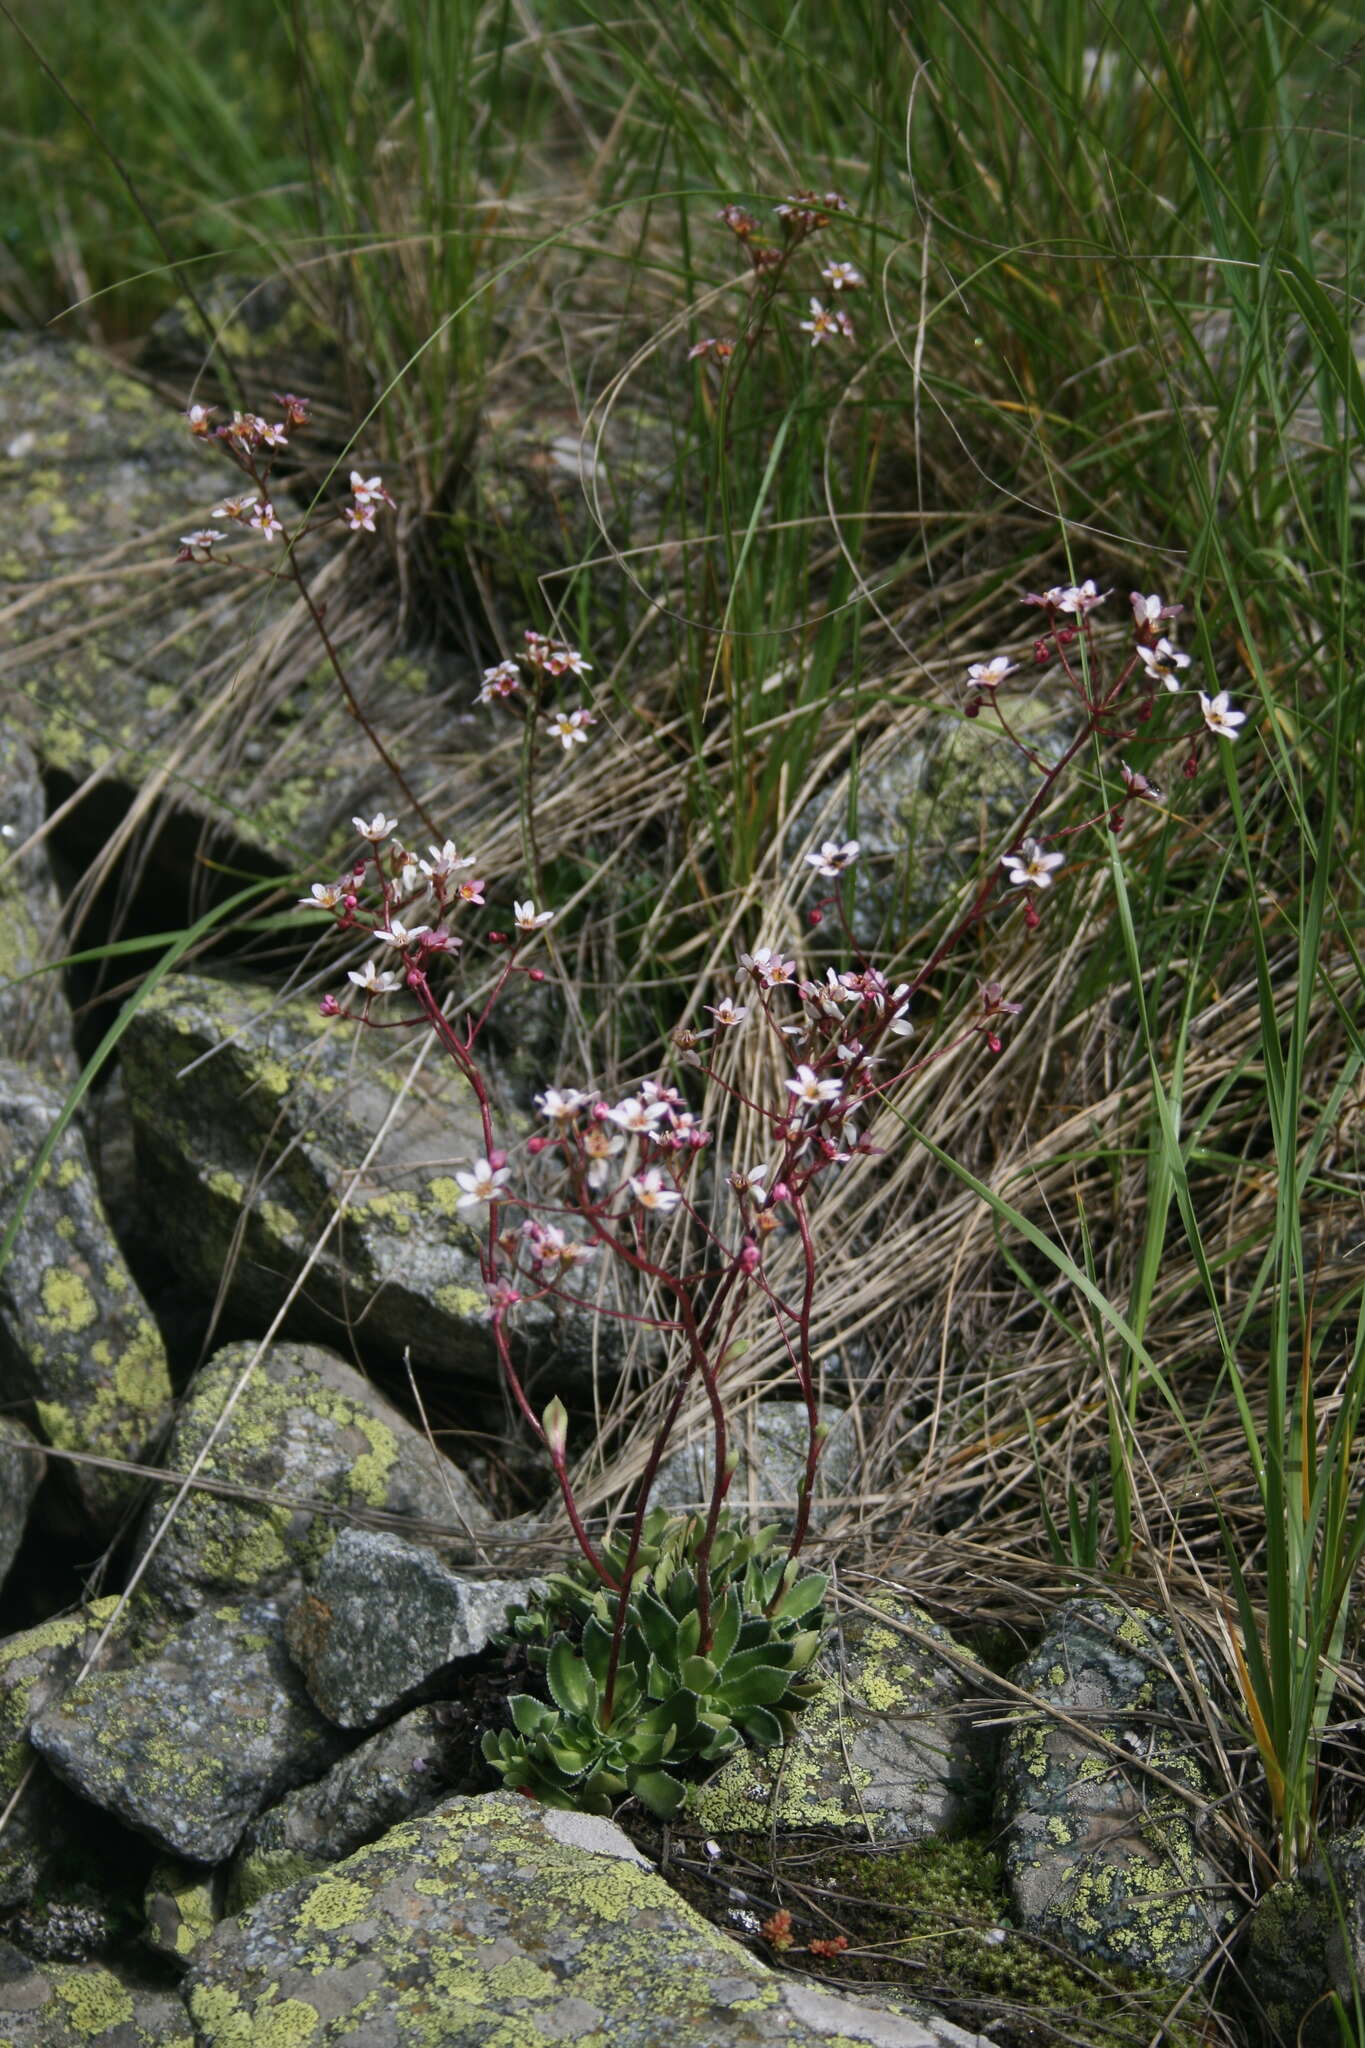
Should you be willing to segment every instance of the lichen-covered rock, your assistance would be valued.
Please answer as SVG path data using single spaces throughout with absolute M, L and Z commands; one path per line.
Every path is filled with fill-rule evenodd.
M 336 1863 L 400 1822 L 427 1811 L 447 1797 L 453 1788 L 444 1768 L 445 1744 L 440 1714 L 430 1706 L 417 1709 L 375 1734 L 313 1784 L 297 1789 L 254 1821 L 244 1837 L 231 1870 L 227 1901 L 229 1911 L 238 1915 L 267 1894 Z
M 30 1900 L 63 1861 L 71 1860 L 87 1834 L 88 1811 L 51 1774 L 29 1744 L 29 1732 L 36 1716 L 86 1658 L 118 1603 L 112 1597 L 0 1641 L 0 1806 L 7 1805 L 16 1788 L 28 1780 L 0 1835 L 0 1909 Z
M 448 1679 L 451 1665 L 478 1655 L 505 1624 L 509 1611 L 535 1597 L 536 1581 L 469 1578 L 449 1569 L 429 1550 L 387 1533 L 348 1529 L 337 1538 L 319 1566 L 312 1589 L 291 1611 L 287 1626 L 288 1645 L 301 1666 L 312 1698 L 331 1721 L 349 1729 L 372 1727 L 401 1703 L 410 1704 Z
M 0 729 L 0 922 L 5 934 L 4 964 L 0 974 L 0 1054 L 23 1061 L 50 1081 L 69 1084 L 79 1070 L 71 1039 L 72 1022 L 60 974 L 52 967 L 68 950 L 62 928 L 61 901 L 40 834 L 47 814 L 37 760 L 15 731 Z
M 679 1899 L 609 1821 L 534 1807 L 500 1792 L 476 1799 L 456 1797 L 422 1818 L 404 1822 L 327 1872 L 267 1897 L 238 1919 L 224 1922 L 198 1953 L 182 1989 L 203 2048 L 283 2041 L 305 2048 L 531 2048 L 546 2041 L 577 2042 L 586 2048 L 749 2048 L 781 2043 L 786 2048 L 943 2048 L 949 2041 L 972 2047 L 957 2029 L 903 2018 L 777 1975 Z
M 191 437 L 177 411 L 125 370 L 79 341 L 0 336 L 0 486 L 9 514 L 0 553 L 0 605 L 8 604 L 7 715 L 46 766 L 79 783 L 98 778 L 86 802 L 101 833 L 136 819 L 151 827 L 176 812 L 184 828 L 148 834 L 155 854 L 181 888 L 201 834 L 219 857 L 297 865 L 298 849 L 341 849 L 351 813 L 394 799 L 391 779 L 349 710 L 290 582 L 250 575 L 248 602 L 240 569 L 176 562 L 177 536 L 212 523 L 210 509 L 240 478 L 211 440 Z M 433 787 L 437 774 L 420 763 L 450 731 L 438 676 L 400 653 L 371 615 L 352 680 L 379 729 L 402 732 L 401 756 L 419 786 Z M 329 534 L 302 545 L 309 574 L 326 574 Z M 235 547 L 249 565 L 265 566 L 269 545 L 244 533 Z M 249 400 L 269 409 L 263 390 Z
M 1005 1868 L 1015 1909 L 1023 1927 L 1074 1951 L 1177 1980 L 1196 1974 L 1238 1915 L 1232 1891 L 1197 1826 L 1197 1812 L 1215 1791 L 1176 1674 L 1183 1668 L 1173 1633 L 1162 1618 L 1089 1597 L 1068 1602 L 1014 1680 L 1039 1702 L 1040 1711 L 1018 1721 L 1005 1739 L 997 1787 L 997 1816 L 1004 1829 Z M 1096 1741 L 1048 1713 L 1050 1707 L 1095 1733 Z M 1211 1674 L 1199 1672 L 1201 1689 L 1211 1690 Z M 1151 1772 L 1175 1782 L 1169 1790 Z
M 0 1277 L 0 1405 L 30 1404 L 42 1437 L 55 1448 L 137 1461 L 167 1411 L 171 1391 L 164 1345 L 109 1227 L 84 1142 L 76 1125 L 68 1124 L 31 1193 L 27 1179 L 63 1107 L 63 1096 L 27 1068 L 0 1060 L 0 1235 L 17 1220 L 16 1235 Z M 72 1462 L 65 1469 L 69 1484 L 101 1531 L 111 1530 L 132 1499 L 137 1483 L 111 1471 Z
M 176 1630 L 122 1643 L 86 1678 L 43 1707 L 31 1726 L 30 1739 L 51 1767 L 83 1796 L 176 1855 L 210 1864 L 230 1856 L 252 1818 L 286 1791 L 326 1770 L 340 1752 L 342 1741 L 312 1706 L 283 1645 L 279 1610 L 263 1601 L 203 1612 Z
M 254 1318 L 275 1313 L 345 1193 L 346 1215 L 311 1269 L 295 1322 L 320 1334 L 344 1327 L 396 1358 L 408 1349 L 415 1368 L 492 1385 L 498 1374 L 473 1226 L 461 1212 L 453 1168 L 487 1149 L 473 1095 L 448 1061 L 430 1061 L 408 1089 L 410 1052 L 393 1064 L 392 1035 L 320 1020 L 311 1001 L 285 1001 L 257 987 L 185 975 L 168 979 L 139 1007 L 124 1038 L 124 1059 L 142 1174 L 157 1191 L 166 1251 L 186 1276 L 214 1292 L 225 1284 L 232 1307 Z M 530 1303 L 518 1326 L 525 1342 L 538 1344 L 546 1372 L 558 1370 L 584 1332 Z M 355 1169 L 390 1117 L 382 1150 L 354 1189 Z
M 875 1602 L 889 1617 L 912 1623 L 920 1640 L 913 1641 L 895 1628 L 863 1616 L 844 1624 L 842 1670 L 836 1669 L 833 1648 L 821 1652 L 824 1674 L 818 1695 L 801 1711 L 791 1743 L 772 1753 L 741 1750 L 705 1783 L 688 1791 L 688 1812 L 711 1834 L 749 1832 L 771 1826 L 852 1831 L 877 1843 L 914 1842 L 953 1829 L 982 1794 L 982 1778 L 965 1702 L 967 1688 L 959 1671 L 929 1644 L 951 1648 L 951 1637 L 920 1610 L 884 1593 Z
M 204 1478 L 275 1497 L 267 1501 L 197 1490 L 185 1498 L 149 1560 L 143 1590 L 183 1612 L 214 1601 L 295 1588 L 320 1562 L 344 1525 L 338 1516 L 309 1512 L 310 1501 L 338 1510 L 380 1511 L 448 1529 L 453 1552 L 468 1554 L 461 1532 L 485 1522 L 487 1514 L 468 1480 L 389 1405 L 359 1373 L 320 1347 L 278 1343 L 259 1358 L 201 1468 Z M 192 1379 L 181 1405 L 165 1458 L 172 1471 L 190 1470 L 260 1347 L 242 1342 L 223 1349 Z M 143 1521 L 141 1543 L 148 1546 L 166 1514 L 167 1495 L 154 1498 Z
M 796 1504 L 799 1481 L 804 1477 L 807 1452 L 807 1411 L 802 1401 L 765 1401 L 749 1409 L 732 1430 L 731 1448 L 739 1452 L 740 1462 L 726 1499 L 733 1512 L 747 1512 L 760 1523 L 791 1516 Z M 818 1462 L 812 1523 L 816 1527 L 834 1511 L 827 1503 L 856 1489 L 859 1451 L 853 1410 L 830 1411 L 821 1418 L 831 1426 Z M 712 1444 L 706 1436 L 669 1452 L 659 1467 L 650 1502 L 679 1510 L 709 1505 L 712 1479 Z
M 4 1582 L 22 1540 L 30 1507 L 43 1477 L 45 1461 L 35 1438 L 15 1417 L 0 1413 L 0 1586 Z
M 145 1919 L 142 1938 L 146 1947 L 179 1968 L 185 1968 L 196 1949 L 209 1935 L 223 1914 L 226 1885 L 223 1872 L 174 1858 L 163 1858 L 155 1865 L 148 1878 L 143 1897 Z
M 1331 1995 L 1334 1991 L 1348 2014 L 1352 2013 L 1356 1987 L 1365 1982 L 1365 1825 L 1321 1838 L 1318 1852 L 1295 1877 L 1277 1883 L 1256 1903 L 1239 1960 L 1248 1988 L 1277 2038 L 1294 2041 L 1301 2048 L 1338 2048 L 1343 2037 L 1335 2016 Z
M 0 1942 L 0 2048 L 196 2048 L 183 2004 L 176 1996 L 151 1986 L 136 1984 L 100 1965 L 39 1964 L 9 1944 Z

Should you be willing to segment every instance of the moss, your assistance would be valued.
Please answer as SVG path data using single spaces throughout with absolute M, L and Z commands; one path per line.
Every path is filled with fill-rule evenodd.
M 327 1866 L 297 1851 L 285 1849 L 266 1849 L 243 1855 L 233 1867 L 226 1904 L 233 1915 L 244 1913 L 269 1894 L 316 1875 Z

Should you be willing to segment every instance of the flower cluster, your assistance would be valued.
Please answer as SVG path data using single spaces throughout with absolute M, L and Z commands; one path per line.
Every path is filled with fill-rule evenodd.
M 767 305 L 791 257 L 813 235 L 828 227 L 833 214 L 849 211 L 848 201 L 838 192 L 803 191 L 789 196 L 773 208 L 781 230 L 780 242 L 764 238 L 757 217 L 735 202 L 721 208 L 717 217 L 745 248 L 755 279 L 767 287 L 759 302 Z M 827 339 L 854 340 L 853 322 L 842 306 L 827 307 L 819 296 L 809 295 L 809 318 L 799 322 L 799 330 L 809 336 L 812 349 Z M 866 278 L 853 262 L 843 259 L 825 261 L 819 275 L 834 296 L 862 288 Z M 688 360 L 704 358 L 723 366 L 734 356 L 737 344 L 733 337 L 705 336 L 688 348 Z M 757 319 L 751 322 L 751 334 L 757 330 Z
M 298 541 L 306 528 L 289 537 L 271 496 L 270 479 L 277 453 L 289 446 L 291 434 L 308 427 L 312 401 L 293 393 L 276 393 L 275 398 L 285 417 L 274 423 L 257 414 L 235 410 L 229 420 L 214 426 L 217 408 L 193 402 L 183 415 L 194 438 L 216 443 L 248 480 L 249 489 L 225 495 L 212 509 L 210 516 L 271 542 Z M 375 533 L 377 511 L 396 504 L 379 475 L 366 477 L 354 469 L 350 473 L 350 500 L 337 515 L 349 531 Z M 227 530 L 206 526 L 181 537 L 176 561 L 198 563 L 224 560 L 215 551 L 230 537 Z
M 579 649 L 530 629 L 524 633 L 521 653 L 484 670 L 476 702 L 487 705 L 516 698 L 522 690 L 526 669 L 534 676 L 557 680 L 569 675 L 582 679 L 593 671 Z M 589 730 L 596 721 L 596 714 L 583 704 L 554 711 L 545 718 L 543 730 L 568 752 L 587 743 Z

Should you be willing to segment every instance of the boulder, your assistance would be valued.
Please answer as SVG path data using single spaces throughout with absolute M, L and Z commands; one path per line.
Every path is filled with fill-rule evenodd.
M 1005 1738 L 997 1787 L 996 1816 L 1004 1831 L 1005 1869 L 1016 1914 L 1022 1927 L 1079 1953 L 1180 1982 L 1196 1974 L 1237 1919 L 1236 1898 L 1197 1822 L 1200 1807 L 1212 1802 L 1216 1789 L 1176 1675 L 1183 1667 L 1174 1634 L 1165 1619 L 1099 1597 L 1068 1601 L 1013 1681 L 1037 1700 L 1039 1711 L 1018 1720 Z M 1199 1667 L 1196 1680 L 1204 1692 L 1212 1690 L 1212 1674 Z
M 51 1768 L 85 1798 L 175 1855 L 209 1864 L 229 1857 L 253 1817 L 291 1788 L 325 1771 L 344 1747 L 341 1740 L 311 1705 L 283 1645 L 280 1611 L 264 1601 L 203 1612 L 178 1628 L 119 1643 L 90 1675 L 44 1706 L 32 1724 L 29 1737 Z
M 471 1484 L 354 1369 L 320 1347 L 278 1342 L 260 1356 L 201 1469 L 206 1480 L 272 1497 L 266 1500 L 195 1489 L 183 1501 L 147 1563 L 142 1590 L 183 1613 L 207 1603 L 298 1589 L 305 1574 L 317 1567 L 342 1530 L 345 1511 L 374 1511 L 447 1529 L 452 1552 L 469 1554 L 463 1532 L 484 1523 L 487 1514 Z M 186 1473 L 197 1458 L 260 1347 L 244 1342 L 226 1347 L 195 1375 L 185 1393 L 164 1458 L 170 1470 Z M 147 1509 L 139 1540 L 144 1551 L 162 1525 L 168 1498 L 160 1493 Z M 312 1502 L 334 1513 L 309 1511 Z
M 304 1673 L 310 1696 L 330 1720 L 345 1728 L 370 1728 L 401 1706 L 433 1695 L 454 1678 L 451 1667 L 478 1655 L 505 1624 L 511 1609 L 527 1605 L 538 1589 L 536 1580 L 473 1579 L 448 1569 L 431 1551 L 390 1534 L 351 1529 L 337 1537 L 318 1568 L 313 1588 L 289 1614 L 286 1639 Z
M 230 1874 L 227 1905 L 238 1914 L 266 1895 L 345 1858 L 398 1823 L 437 1806 L 453 1789 L 444 1769 L 444 1736 L 440 1712 L 424 1705 L 376 1733 L 313 1784 L 296 1789 L 252 1823 L 242 1841 Z
M 9 1414 L 0 1413 L 0 1586 L 4 1582 L 23 1538 L 29 1511 L 43 1477 L 45 1462 L 37 1441 L 25 1426 Z
M 67 1124 L 36 1185 L 29 1189 L 28 1178 L 63 1107 L 63 1095 L 30 1070 L 12 1062 L 0 1062 L 0 1234 L 15 1228 L 9 1256 L 0 1272 L 0 1405 L 29 1404 L 44 1439 L 54 1448 L 138 1461 L 167 1413 L 171 1392 L 165 1348 L 110 1228 L 82 1136 L 74 1123 Z M 64 1477 L 101 1533 L 112 1531 L 134 1497 L 138 1483 L 117 1472 L 72 1462 Z
M 392 1034 L 319 1019 L 315 1005 L 241 983 L 180 974 L 167 980 L 140 1004 L 124 1037 L 124 1059 L 141 1172 L 157 1193 L 165 1250 L 187 1278 L 214 1294 L 222 1287 L 232 1311 L 256 1321 L 277 1311 L 344 1193 L 346 1214 L 310 1270 L 293 1325 L 325 1339 L 344 1329 L 393 1359 L 409 1351 L 413 1367 L 491 1390 L 500 1383 L 473 1225 L 461 1211 L 453 1170 L 486 1150 L 473 1094 L 448 1061 L 432 1056 L 404 1095 L 413 1056 L 409 1040 L 394 1063 Z M 516 1328 L 547 1374 L 589 1357 L 588 1332 L 577 1319 L 558 1320 L 546 1304 L 527 1304 Z M 402 1096 L 380 1152 L 353 1190 L 353 1174 Z
M 1248 1988 L 1276 2035 L 1307 2048 L 1338 2048 L 1343 2036 L 1335 2015 L 1332 1997 L 1334 1991 L 1348 2015 L 1353 2011 L 1356 1988 L 1365 1982 L 1365 1825 L 1321 1838 L 1317 1853 L 1295 1877 L 1276 1882 L 1258 1902 L 1247 1931 L 1240 1961 Z
M 176 1968 L 183 1969 L 223 1915 L 225 1884 L 223 1872 L 168 1856 L 159 1860 L 149 1875 L 143 1896 L 144 1922 L 143 1945 Z
M 9 1944 L 0 1941 L 0 2048 L 196 2048 L 183 2004 L 174 1994 L 130 1980 L 101 1965 L 40 1964 Z
M 609 1821 L 537 1807 L 505 1792 L 477 1798 L 453 1797 L 426 1816 L 401 1823 L 330 1870 L 269 1895 L 237 1919 L 225 1921 L 199 1950 L 182 1988 L 202 2048 L 233 2048 L 244 2042 L 287 2041 L 311 2048 L 451 2048 L 496 2040 L 517 2048 L 548 2041 L 646 2048 L 744 2048 L 746 2044 L 888 2048 L 973 2048 L 973 2038 L 948 2025 L 905 2018 L 777 1974 L 681 1901 Z
M 33 1720 L 90 1653 L 118 1603 L 112 1597 L 0 1641 L 0 1808 L 23 1786 L 0 1835 L 0 1910 L 28 1901 L 50 1883 L 57 1869 L 79 1858 L 88 1833 L 88 1812 L 55 1778 L 30 1746 L 29 1735 Z
M 36 757 L 15 731 L 0 731 L 0 916 L 5 934 L 4 972 L 0 982 L 0 1055 L 23 1061 L 49 1082 L 69 1086 L 79 1070 L 72 1043 L 72 1021 L 61 974 L 53 966 L 68 950 L 63 930 L 61 900 L 41 834 L 47 813 Z
M 876 1619 L 859 1617 L 843 1624 L 843 1655 L 837 1664 L 832 1648 L 822 1652 L 820 1693 L 801 1711 L 791 1742 L 774 1752 L 740 1751 L 702 1786 L 688 1789 L 688 1811 L 698 1826 L 713 1835 L 777 1828 L 833 1830 L 880 1843 L 913 1843 L 958 1827 L 982 1798 L 983 1782 L 961 1672 L 931 1645 L 951 1649 L 953 1639 L 922 1611 L 885 1593 L 873 1602 L 891 1619 L 913 1623 L 918 1642 Z
M 801 1400 L 764 1401 L 748 1409 L 731 1430 L 731 1447 L 740 1452 L 740 1462 L 726 1498 L 732 1512 L 746 1510 L 755 1522 L 789 1521 L 796 1507 L 798 1485 L 804 1476 L 807 1453 L 807 1410 Z M 830 1500 L 856 1491 L 860 1458 L 854 1415 L 850 1409 L 824 1413 L 831 1427 L 818 1463 L 811 1526 L 816 1527 L 839 1510 L 828 1505 Z M 669 1452 L 660 1464 L 650 1502 L 676 1510 L 697 1509 L 710 1505 L 712 1443 L 706 1436 Z
M 293 585 L 223 566 L 176 562 L 179 535 L 214 524 L 210 508 L 241 480 L 211 440 L 193 438 L 179 413 L 123 368 L 81 342 L 13 335 L 0 338 L 0 484 L 11 515 L 0 555 L 0 604 L 8 604 L 10 719 L 47 770 L 86 788 L 74 829 L 86 831 L 93 853 L 108 833 L 147 825 L 156 861 L 180 891 L 200 854 L 293 870 L 303 847 L 314 858 L 349 841 L 349 816 L 393 800 L 392 780 L 349 710 Z M 359 604 L 342 654 L 368 715 L 397 748 L 416 783 L 450 800 L 451 771 L 422 765 L 436 745 L 472 738 L 444 709 L 441 675 L 399 651 L 393 627 Z M 336 581 L 345 545 L 333 529 L 304 544 L 301 560 L 311 579 Z M 234 550 L 251 569 L 276 566 L 268 542 L 233 532 Z M 464 700 L 477 684 L 464 668 L 451 676 Z M 268 391 L 252 389 L 247 401 L 270 412 Z

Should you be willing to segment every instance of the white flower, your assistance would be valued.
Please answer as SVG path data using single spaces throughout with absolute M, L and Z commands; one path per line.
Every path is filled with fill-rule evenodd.
M 853 264 L 846 261 L 830 262 L 822 268 L 821 275 L 835 292 L 845 289 L 856 289 L 862 286 L 865 281 L 862 275 Z
M 752 1193 L 761 1198 L 766 1193 L 761 1185 L 770 1170 L 766 1163 L 761 1163 L 755 1167 L 747 1169 L 733 1169 L 727 1177 L 729 1184 L 736 1193 L 741 1195 Z
M 349 980 L 372 996 L 384 995 L 395 991 L 401 987 L 400 977 L 389 971 L 379 972 L 374 962 L 366 962 L 362 970 L 348 970 Z
M 455 1175 L 456 1182 L 463 1191 L 457 1203 L 457 1210 L 472 1209 L 496 1200 L 502 1186 L 509 1176 L 510 1168 L 504 1165 L 494 1169 L 486 1158 L 474 1160 L 472 1171 L 457 1171 Z
M 568 673 L 581 677 L 592 672 L 591 667 L 578 650 L 560 643 L 550 643 L 542 650 L 541 664 L 550 675 L 558 677 Z
M 388 818 L 381 812 L 368 822 L 358 816 L 353 817 L 352 822 L 359 836 L 376 844 L 396 831 L 396 820 Z
M 1179 691 L 1179 672 L 1190 666 L 1191 656 L 1177 649 L 1167 638 L 1158 638 L 1154 647 L 1140 646 L 1137 650 L 1149 680 L 1162 682 L 1169 691 Z
M 521 681 L 520 670 L 513 660 L 506 660 L 493 667 L 486 669 L 482 672 L 482 686 L 475 701 L 490 705 L 495 699 L 508 697 L 519 688 Z
M 568 712 L 561 711 L 550 715 L 546 721 L 546 728 L 551 737 L 558 738 L 565 750 L 570 752 L 575 744 L 582 745 L 587 743 L 589 726 L 595 722 L 594 714 L 583 706 Z
M 770 948 L 759 948 L 752 954 L 745 952 L 739 956 L 739 967 L 750 974 L 764 986 L 769 988 L 794 982 L 797 970 L 795 961 L 784 959 Z
M 1082 584 L 1063 587 L 1060 591 L 1048 594 L 1056 597 L 1056 608 L 1063 613 L 1085 616 L 1091 610 L 1104 601 L 1110 593 L 1099 592 L 1093 579 L 1088 579 Z
M 984 664 L 972 664 L 968 671 L 968 688 L 994 690 L 1009 675 L 1015 672 L 1018 665 L 1009 661 L 1006 656 L 998 656 Z
M 1131 592 L 1130 597 L 1135 622 L 1140 629 L 1158 625 L 1163 618 L 1176 615 L 1183 607 L 1177 606 L 1168 606 L 1160 595 L 1154 593 L 1148 595 L 1138 592 Z
M 610 1120 L 623 1130 L 641 1134 L 649 1134 L 667 1113 L 670 1106 L 666 1100 L 655 1100 L 647 1102 L 640 1096 L 626 1098 L 606 1111 Z
M 1121 762 L 1120 766 L 1127 794 L 1131 797 L 1159 804 L 1164 802 L 1164 792 L 1159 786 L 1137 771 L 1133 769 L 1125 762 Z
M 810 334 L 812 348 L 817 347 L 826 336 L 837 335 L 849 340 L 854 338 L 852 322 L 842 308 L 825 309 L 818 298 L 810 297 L 810 308 L 811 318 L 800 322 L 800 329 Z
M 1205 723 L 1209 730 L 1218 736 L 1234 741 L 1238 736 L 1237 728 L 1246 721 L 1247 714 L 1232 707 L 1228 693 L 1220 692 L 1211 698 L 1202 692 L 1198 692 Z
M 283 447 L 288 445 L 287 436 L 282 425 L 274 425 L 260 421 L 258 429 L 258 437 L 263 445 L 269 447 Z
M 349 529 L 354 532 L 363 531 L 372 533 L 376 531 L 374 506 L 369 500 L 357 500 L 354 506 L 346 506 L 343 511 L 343 517 Z
M 475 856 L 459 857 L 454 842 L 447 840 L 441 848 L 430 846 L 431 861 L 419 861 L 420 870 L 430 879 L 448 876 L 458 870 L 471 867 L 475 864 Z
M 626 1147 L 626 1139 L 619 1133 L 609 1133 L 603 1123 L 591 1122 L 583 1132 L 581 1139 L 583 1151 L 589 1162 L 587 1182 L 589 1188 L 595 1190 L 604 1186 L 610 1171 L 609 1161 Z
M 517 929 L 529 934 L 547 925 L 553 919 L 554 911 L 536 912 L 533 899 L 528 899 L 524 902 L 513 901 L 514 915 Z
M 206 560 L 210 558 L 215 544 L 227 538 L 224 533 L 211 529 L 201 529 L 180 538 L 181 547 L 190 551 L 196 560 Z
M 198 438 L 209 434 L 211 420 L 218 408 L 195 403 L 187 408 L 184 415 L 190 430 Z
M 251 513 L 249 523 L 252 528 L 260 532 L 263 538 L 272 539 L 283 533 L 283 525 L 275 515 L 272 504 L 267 499 L 259 499 Z
M 819 1078 L 811 1066 L 799 1063 L 795 1078 L 785 1080 L 784 1086 L 793 1096 L 796 1102 L 805 1105 L 817 1106 L 837 1100 L 843 1092 L 843 1084 L 835 1077 Z
M 381 477 L 377 475 L 368 479 L 353 469 L 350 473 L 350 490 L 358 504 L 365 504 L 373 500 L 386 501 L 387 495 Z
M 730 997 L 724 997 L 716 1006 L 707 1005 L 708 1012 L 715 1017 L 719 1026 L 727 1028 L 733 1028 L 742 1025 L 749 1015 L 748 1007 L 734 1002 Z
M 233 521 L 244 522 L 248 519 L 257 502 L 254 497 L 228 497 L 211 509 L 211 517 L 223 517 Z
M 544 1093 L 536 1095 L 534 1099 L 544 1118 L 551 1121 L 565 1122 L 571 1119 L 588 1104 L 589 1098 L 584 1092 L 572 1088 L 562 1092 L 550 1087 Z
M 426 924 L 408 928 L 399 918 L 390 917 L 387 928 L 379 931 L 375 934 L 391 947 L 403 950 L 413 945 L 431 930 Z
M 1002 863 L 1009 871 L 1008 879 L 1011 886 L 1044 888 L 1051 886 L 1053 876 L 1052 871 L 1064 864 L 1066 856 L 1059 852 L 1045 852 L 1037 840 L 1030 837 L 1025 839 L 1020 853 L 1004 856 Z
M 807 853 L 804 858 L 821 876 L 836 877 L 846 870 L 858 856 L 860 849 L 860 842 L 855 839 L 841 843 L 826 840 L 818 852 Z
M 681 1193 L 667 1184 L 659 1167 L 649 1167 L 641 1173 L 630 1178 L 629 1184 L 642 1208 L 662 1214 L 668 1213 L 677 1207 L 682 1199 Z
M 306 907 L 325 910 L 331 912 L 341 906 L 344 892 L 343 885 L 316 883 L 311 886 L 309 896 L 296 900 Z

